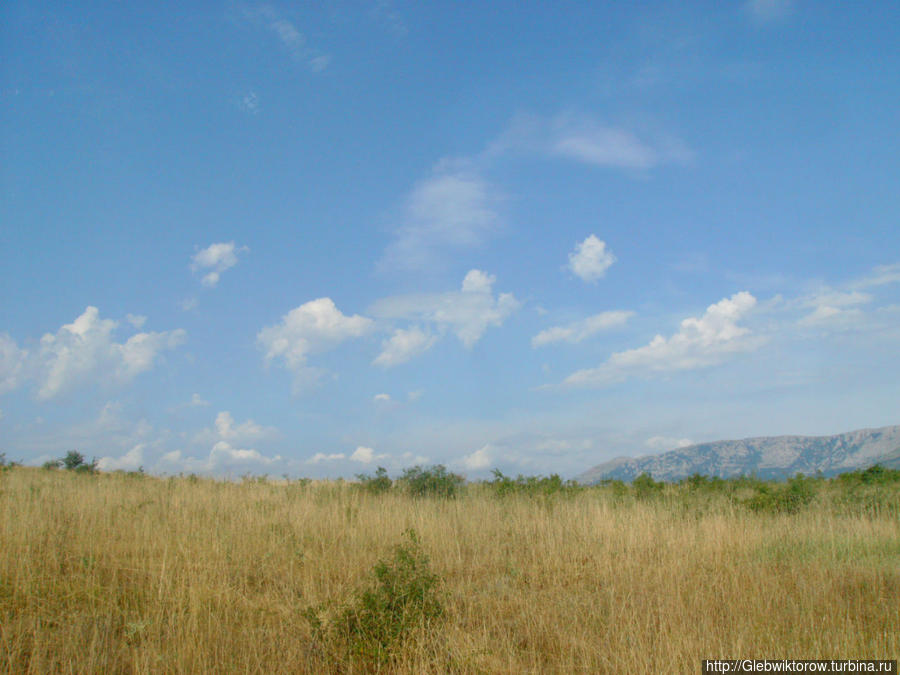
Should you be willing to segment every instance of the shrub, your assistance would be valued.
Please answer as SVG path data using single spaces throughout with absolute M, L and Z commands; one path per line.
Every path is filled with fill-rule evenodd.
M 369 664 L 381 666 L 392 657 L 415 628 L 430 625 L 442 617 L 444 610 L 438 587 L 441 579 L 430 571 L 428 556 L 422 551 L 416 532 L 411 529 L 404 531 L 405 541 L 395 547 L 393 559 L 389 561 L 379 561 L 373 568 L 374 586 L 362 590 L 329 621 L 322 619 L 323 607 L 304 610 L 304 617 L 310 622 L 314 638 L 334 656 L 343 653 Z
M 65 457 L 59 460 L 61 464 L 65 469 L 83 473 L 94 473 L 97 469 L 97 461 L 95 458 L 91 463 L 87 463 L 83 455 L 76 450 L 72 450 L 67 453 Z
M 806 477 L 799 473 L 794 477 L 789 479 L 786 486 L 774 488 L 768 484 L 764 484 L 757 486 L 755 495 L 745 501 L 747 507 L 756 512 L 796 513 L 811 502 L 816 493 L 815 485 L 816 479 Z
M 448 472 L 443 465 L 437 465 L 429 468 L 423 468 L 419 466 L 405 469 L 400 479 L 409 494 L 416 497 L 426 497 L 431 496 L 435 497 L 448 498 L 456 497 L 460 492 L 465 480 L 462 476 Z
M 504 475 L 498 468 L 491 471 L 495 479 L 488 483 L 498 497 L 513 494 L 526 494 L 534 496 L 538 495 L 547 496 L 560 493 L 572 493 L 582 488 L 574 481 L 563 481 L 558 474 L 553 474 L 547 477 L 541 476 L 524 476 L 520 474 L 514 479 Z
M 660 495 L 665 484 L 663 481 L 656 482 L 649 473 L 643 473 L 633 480 L 632 485 L 636 497 L 640 499 L 647 499 Z
M 385 468 L 379 466 L 376 470 L 375 475 L 371 476 L 366 474 L 359 474 L 356 476 L 359 481 L 362 488 L 368 492 L 375 494 L 381 494 L 390 490 L 394 482 L 389 477 Z

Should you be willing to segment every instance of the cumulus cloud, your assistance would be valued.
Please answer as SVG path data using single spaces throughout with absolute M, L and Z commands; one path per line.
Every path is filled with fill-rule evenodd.
M 435 174 L 417 184 L 405 200 L 400 225 L 396 228 L 394 241 L 387 248 L 378 268 L 384 270 L 421 270 L 432 266 L 438 262 L 443 252 L 464 250 L 478 247 L 501 228 L 496 190 L 476 172 L 457 168 L 435 170 Z
M 279 360 L 295 377 L 295 384 L 298 388 L 316 378 L 317 371 L 308 366 L 307 361 L 310 355 L 329 351 L 345 340 L 361 337 L 372 330 L 374 323 L 371 319 L 358 315 L 348 316 L 341 313 L 330 298 L 320 298 L 301 305 L 284 315 L 279 323 L 264 328 L 257 334 L 257 342 L 265 354 L 266 364 Z
M 144 444 L 138 444 L 122 455 L 118 457 L 114 457 L 108 456 L 100 458 L 98 462 L 98 469 L 105 471 L 113 471 L 118 470 L 131 471 L 136 470 L 142 465 L 143 461 Z
M 266 428 L 249 419 L 241 424 L 236 424 L 234 419 L 230 412 L 226 411 L 218 412 L 214 425 L 216 433 L 220 439 L 229 441 L 246 442 L 266 437 L 275 432 L 274 428 Z
M 417 327 L 406 329 L 396 329 L 391 337 L 387 340 L 383 341 L 381 353 L 374 359 L 373 364 L 387 368 L 402 364 L 424 353 L 436 343 L 437 337 L 423 331 Z
M 680 330 L 668 338 L 658 335 L 646 346 L 613 354 L 606 362 L 597 368 L 578 371 L 566 378 L 563 384 L 575 386 L 597 386 L 623 379 L 630 375 L 645 375 L 706 367 L 718 364 L 732 354 L 756 350 L 764 342 L 760 337 L 752 335 L 749 329 L 738 324 L 756 305 L 756 298 L 745 290 L 709 306 L 703 316 L 684 319 L 681 323 Z
M 372 448 L 363 446 L 358 446 L 349 459 L 353 461 L 365 464 L 370 464 L 375 461 L 388 458 L 390 456 L 386 454 L 376 454 Z
M 119 323 L 110 319 L 101 319 L 97 307 L 89 306 L 73 323 L 64 325 L 54 334 L 47 333 L 41 338 L 37 351 L 29 358 L 28 369 L 38 385 L 37 398 L 46 400 L 93 378 L 111 379 L 120 383 L 128 382 L 138 375 L 151 369 L 163 351 L 173 349 L 185 341 L 186 332 L 180 329 L 164 332 L 144 332 L 133 335 L 123 343 L 116 343 L 113 336 Z
M 391 403 L 392 399 L 390 395 L 386 393 L 380 393 L 373 396 L 373 401 L 377 403 Z
M 575 250 L 569 254 L 568 270 L 586 282 L 594 282 L 603 277 L 608 269 L 618 260 L 613 253 L 607 249 L 605 242 L 599 239 L 591 233 L 583 242 L 577 244 Z
M 623 325 L 635 314 L 631 311 L 616 310 L 603 312 L 579 321 L 562 326 L 556 326 L 544 330 L 533 337 L 531 342 L 533 349 L 556 342 L 578 343 L 595 335 L 600 332 Z
M 215 243 L 197 252 L 191 259 L 191 271 L 205 273 L 201 281 L 204 286 L 214 287 L 218 284 L 222 273 L 236 265 L 238 261 L 238 255 L 249 250 L 246 246 L 237 248 L 234 241 L 225 243 Z
M 346 458 L 345 453 L 337 453 L 327 454 L 319 452 L 315 454 L 309 459 L 305 461 L 310 464 L 316 464 L 324 462 L 343 460 Z
M 461 290 L 437 294 L 413 294 L 390 297 L 376 301 L 370 310 L 372 314 L 383 319 L 406 319 L 433 326 L 438 333 L 452 331 L 466 348 L 470 348 L 479 341 L 490 326 L 499 326 L 521 306 L 511 293 L 502 293 L 495 297 L 492 291 L 496 278 L 479 270 L 470 270 L 463 280 Z
M 491 465 L 492 461 L 490 445 L 486 445 L 481 448 L 463 457 L 462 462 L 463 466 L 468 469 L 474 471 L 482 470 Z
M 163 469 L 209 474 L 221 474 L 239 470 L 244 471 L 271 469 L 273 465 L 279 465 L 283 460 L 281 455 L 267 456 L 254 449 L 236 448 L 226 441 L 219 441 L 214 444 L 207 457 L 198 457 L 186 456 L 180 449 L 163 454 L 158 466 Z

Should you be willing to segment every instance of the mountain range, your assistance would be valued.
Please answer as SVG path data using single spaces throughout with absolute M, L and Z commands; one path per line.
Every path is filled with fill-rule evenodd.
M 890 426 L 874 429 L 864 429 L 831 436 L 785 436 L 763 437 L 702 443 L 676 449 L 657 455 L 633 458 L 621 457 L 596 466 L 576 477 L 581 484 L 593 484 L 605 479 L 632 480 L 643 473 L 647 473 L 657 480 L 676 481 L 696 473 L 725 478 L 741 475 L 754 475 L 762 479 L 785 479 L 799 472 L 809 475 L 821 474 L 829 476 L 878 464 L 891 468 L 900 468 L 900 426 Z

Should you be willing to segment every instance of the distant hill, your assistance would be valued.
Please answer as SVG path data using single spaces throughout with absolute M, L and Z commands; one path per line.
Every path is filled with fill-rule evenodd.
M 634 458 L 618 458 L 592 468 L 575 478 L 579 483 L 590 484 L 606 479 L 632 480 L 643 473 L 648 473 L 658 480 L 676 481 L 695 473 L 725 478 L 740 475 L 755 475 L 763 479 L 783 479 L 800 472 L 811 476 L 819 472 L 828 476 L 877 464 L 892 468 L 900 468 L 900 425 L 874 429 L 865 429 L 837 435 L 820 437 L 790 436 L 764 437 L 696 444 L 657 455 Z

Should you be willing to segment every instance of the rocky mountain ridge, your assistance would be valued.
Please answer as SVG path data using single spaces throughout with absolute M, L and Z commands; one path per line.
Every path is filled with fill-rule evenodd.
M 900 426 L 889 426 L 875 429 L 864 429 L 831 436 L 789 436 L 763 437 L 695 444 L 656 455 L 633 458 L 620 457 L 594 467 L 575 478 L 579 483 L 590 484 L 606 479 L 632 480 L 643 473 L 648 473 L 658 480 L 676 481 L 695 473 L 726 478 L 741 475 L 755 475 L 763 479 L 783 479 L 801 472 L 810 476 L 820 472 L 827 476 L 879 464 L 900 469 Z

